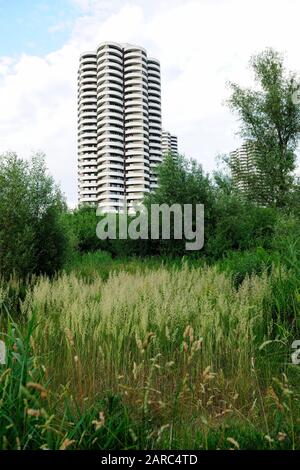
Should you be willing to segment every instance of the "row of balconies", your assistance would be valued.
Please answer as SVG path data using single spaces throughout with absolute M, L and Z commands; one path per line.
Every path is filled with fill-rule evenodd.
M 160 156 L 164 150 L 169 150 L 165 147 L 158 141 L 149 145 L 146 139 L 136 140 L 138 139 L 131 140 L 130 143 L 125 142 L 125 148 L 123 142 L 119 142 L 113 141 L 113 145 L 106 145 L 112 142 L 108 140 L 98 144 L 98 146 L 94 145 L 97 140 L 93 139 L 94 144 L 89 146 L 79 140 L 78 151 L 79 149 L 79 157 L 85 156 L 85 162 L 94 162 L 95 157 L 105 155 L 106 159 L 108 155 L 111 157 L 118 158 L 122 162 L 124 157 L 132 156 L 149 155 L 153 157 Z M 97 154 L 95 153 L 97 148 Z M 91 156 L 91 151 L 92 153 L 92 159 Z
M 97 115 L 97 109 L 81 109 L 79 112 L 78 117 L 78 122 L 83 116 L 84 118 L 85 119 L 94 119 Z
M 120 148 L 122 149 L 124 148 L 124 144 L 122 140 L 120 141 L 115 140 L 107 138 L 107 139 L 99 141 L 97 147 L 99 151 L 103 149 L 111 148 L 116 149 Z
M 93 60 L 89 59 L 91 60 L 82 61 L 79 66 L 79 70 L 80 72 L 91 69 L 92 70 L 97 69 L 97 63 L 96 59 L 94 60 Z
M 117 45 L 117 44 L 104 43 L 99 46 L 97 50 L 97 57 L 100 57 L 106 54 L 115 55 L 113 56 L 119 57 L 123 57 L 123 49 L 122 47 Z
M 123 78 L 123 70 L 122 66 L 116 65 L 117 64 L 112 65 L 111 63 L 107 63 L 106 65 L 100 68 L 98 68 L 98 72 L 97 75 L 98 81 L 102 77 L 109 76 L 107 77 L 114 76 Z
M 102 66 L 101 65 L 108 62 L 109 63 L 119 64 L 123 65 L 123 59 L 122 55 L 120 56 L 113 54 L 106 53 L 99 55 L 97 58 L 97 62 L 98 66 Z
M 158 125 L 156 125 L 151 122 L 149 126 L 149 134 L 155 136 L 159 135 L 161 141 L 162 131 L 162 130 L 160 126 Z
M 126 85 L 129 81 L 130 80 L 135 79 L 139 81 L 140 82 L 144 82 L 147 86 L 148 81 L 147 79 L 147 75 L 141 71 L 136 70 L 132 70 L 132 71 L 129 70 L 125 72 L 124 77 L 124 83 L 125 87 Z
M 102 75 L 100 78 L 98 75 L 97 80 L 97 89 L 102 89 L 100 88 L 104 86 L 103 85 L 107 86 L 109 85 L 119 89 L 121 92 L 123 89 L 123 78 L 118 77 L 110 75 Z
M 97 92 L 97 98 L 100 99 L 104 97 L 114 97 L 123 100 L 124 98 L 123 89 L 120 91 L 119 89 L 112 87 L 104 86 L 106 87 L 102 87 L 100 91 Z
M 94 124 L 94 122 L 92 123 L 88 123 L 80 124 L 78 127 L 78 135 L 80 135 L 86 132 L 92 133 L 93 132 L 97 133 L 97 129 L 96 122 Z
M 114 104 L 116 103 L 122 107 L 123 107 L 123 98 L 119 96 L 113 96 L 106 94 L 105 94 L 100 97 L 98 97 L 98 105 L 99 107 L 103 105 L 104 104 L 108 105 L 110 104 Z
M 148 97 L 144 96 L 145 95 L 135 93 L 135 96 L 126 96 L 124 100 L 124 107 L 131 106 L 134 104 L 136 104 L 139 106 L 144 106 L 146 110 L 148 106 Z
M 101 114 L 105 112 L 113 112 L 120 113 L 122 116 L 123 114 L 123 106 L 119 104 L 115 103 L 115 104 L 102 103 L 104 104 L 98 105 L 97 112 L 99 114 Z
M 97 140 L 105 139 L 110 138 L 121 140 L 123 141 L 124 139 L 124 132 L 123 130 L 118 128 L 119 127 L 110 126 L 106 125 L 108 126 L 102 126 L 98 129 Z
M 88 106 L 86 107 L 91 107 L 92 110 L 96 104 L 96 108 L 97 106 L 97 99 L 93 97 L 83 97 L 85 98 L 80 98 L 78 101 L 78 109 L 80 109 L 83 107 Z
M 124 62 L 124 68 L 125 70 L 129 68 L 130 67 L 134 67 L 141 68 L 145 70 L 148 70 L 148 65 L 147 61 L 144 60 L 146 59 L 139 57 L 134 57 L 132 58 L 126 58 L 126 60 Z
M 80 58 L 80 64 L 84 64 L 92 62 L 94 63 L 97 59 L 97 57 L 96 53 L 89 53 L 86 55 L 82 55 Z
M 83 94 L 81 93 L 89 93 L 87 92 L 93 93 L 95 92 L 96 94 L 97 85 L 96 87 L 96 82 L 94 83 L 90 83 L 80 84 L 78 88 L 78 95 L 79 97 Z
M 101 126 L 109 125 L 118 127 L 120 131 L 122 131 L 124 126 L 124 121 L 123 116 L 117 113 L 108 113 L 104 112 L 106 113 L 98 114 L 96 119 L 98 127 L 98 129 L 103 127 Z
M 94 86 L 97 82 L 97 78 L 93 77 L 94 78 L 81 78 L 81 80 L 79 80 L 79 87 L 83 86 L 84 85 L 90 85 Z
M 124 57 L 124 61 L 125 61 L 130 58 L 135 57 L 140 57 L 144 58 L 145 61 L 147 61 L 147 56 L 146 52 L 143 48 L 139 48 L 134 46 L 126 46 L 123 50 Z
M 102 70 L 111 69 L 123 72 L 123 64 L 122 60 L 118 61 L 117 59 L 113 59 L 109 58 L 103 59 L 101 58 L 97 63 L 97 67 L 98 73 L 102 71 Z
M 119 82 L 111 80 L 107 80 L 105 77 L 104 79 L 97 81 L 97 92 L 100 93 L 100 91 L 104 90 L 104 89 L 108 88 L 111 90 L 118 91 L 122 93 L 122 97 L 123 95 L 123 83 L 120 84 Z
M 123 113 L 114 111 L 112 112 L 107 111 L 104 111 L 97 113 L 97 123 L 99 126 L 104 122 L 113 122 L 121 127 L 123 127 Z

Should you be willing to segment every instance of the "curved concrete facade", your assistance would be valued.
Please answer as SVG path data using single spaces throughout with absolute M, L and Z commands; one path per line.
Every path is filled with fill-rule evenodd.
M 78 90 L 78 164 L 79 186 L 79 199 L 81 203 L 89 202 L 93 203 L 97 201 L 97 179 L 98 175 L 97 164 L 97 55 L 93 52 L 87 52 L 80 57 L 80 62 L 78 74 L 78 81 L 79 85 Z
M 149 154 L 150 170 L 150 190 L 154 189 L 157 185 L 157 180 L 155 168 L 162 160 L 162 127 L 161 104 L 161 81 L 160 64 L 156 59 L 148 58 L 148 92 L 149 114 L 149 140 L 150 150 Z
M 113 210 L 117 210 L 123 205 L 125 193 L 124 182 L 124 164 L 123 160 L 124 148 L 124 132 L 123 128 L 124 116 L 124 110 L 123 103 L 124 99 L 123 56 L 122 48 L 119 45 L 111 43 L 106 43 L 99 46 L 97 50 L 97 145 L 98 167 L 98 181 L 97 202 L 99 206 L 104 208 L 108 211 Z
M 178 138 L 175 136 L 170 134 L 170 132 L 162 130 L 162 154 L 164 155 L 168 153 L 172 153 L 174 155 L 178 155 Z
M 142 201 L 145 194 L 156 186 L 155 166 L 162 160 L 161 137 L 161 100 L 160 65 L 157 60 L 148 58 L 145 50 L 137 46 L 108 42 L 100 44 L 96 52 L 88 52 L 81 55 L 78 76 L 78 140 L 79 204 L 87 203 L 98 205 L 105 211 L 117 211 L 122 209 L 125 199 L 130 209 L 134 203 Z
M 124 47 L 124 85 L 125 131 L 125 160 L 126 182 L 126 196 L 129 207 L 135 202 L 141 201 L 146 193 L 149 191 L 149 126 L 148 101 L 148 82 L 147 53 L 141 48 L 129 45 Z

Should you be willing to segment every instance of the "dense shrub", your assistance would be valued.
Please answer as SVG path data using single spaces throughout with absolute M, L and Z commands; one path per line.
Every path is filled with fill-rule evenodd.
M 273 315 L 276 320 L 287 324 L 296 328 L 299 335 L 300 327 L 300 235 L 300 219 L 291 215 L 281 214 L 277 221 L 271 247 L 273 253 L 276 253 L 279 261 L 282 274 L 272 283 Z
M 282 258 L 284 258 L 285 264 L 296 269 L 300 269 L 300 219 L 294 216 L 281 214 L 278 219 L 274 228 L 274 236 L 272 239 L 271 248 L 275 251 L 279 252 Z
M 239 286 L 247 276 L 256 275 L 260 275 L 265 272 L 271 270 L 274 259 L 268 252 L 261 247 L 259 247 L 254 250 L 244 251 L 245 252 L 237 251 L 230 251 L 218 264 L 219 268 L 232 276 L 235 286 Z
M 43 155 L 36 155 L 29 161 L 22 160 L 14 154 L 7 154 L 0 157 L 0 274 L 7 278 L 13 273 L 22 278 L 35 273 L 44 273 L 50 275 L 63 266 L 67 255 L 69 237 L 61 216 L 66 207 L 60 191 L 55 185 L 52 177 L 47 174 Z
M 271 247 L 271 242 L 274 232 L 277 215 L 275 209 L 261 207 L 244 199 L 239 195 L 234 193 L 230 194 L 223 193 L 217 198 L 216 203 L 215 217 L 216 221 L 210 237 L 205 248 L 206 253 L 213 259 L 220 259 L 227 251 L 236 250 L 248 250 L 260 246 L 267 248 Z
M 74 250 L 82 254 L 85 253 L 95 252 L 99 250 L 108 252 L 114 257 L 143 256 L 151 255 L 151 251 L 150 246 L 147 240 L 126 240 L 112 239 L 100 240 L 97 236 L 96 231 L 97 225 L 101 219 L 96 213 L 96 208 L 92 206 L 82 206 L 72 211 L 67 212 L 64 217 L 69 230 L 73 234 L 72 239 Z M 116 216 L 117 234 L 118 232 L 119 219 L 117 214 Z M 128 215 L 127 220 L 128 225 L 132 218 Z
M 94 207 L 82 207 L 67 215 L 68 223 L 74 234 L 76 248 L 83 253 L 91 251 L 102 250 L 108 251 L 114 257 L 138 256 L 142 257 L 149 256 L 179 257 L 186 256 L 199 258 L 204 256 L 210 260 L 216 260 L 222 258 L 227 251 L 238 250 L 248 250 L 260 246 L 270 248 L 277 216 L 275 209 L 260 207 L 254 203 L 249 202 L 233 191 L 230 185 L 230 179 L 225 185 L 223 180 L 217 184 L 204 174 L 200 165 L 194 161 L 190 161 L 180 156 L 175 159 L 171 156 L 167 156 L 158 168 L 159 185 L 157 189 L 145 198 L 145 204 L 150 213 L 151 204 L 159 204 L 178 205 L 190 204 L 194 207 L 198 204 L 204 204 L 205 222 L 204 234 L 205 240 L 204 248 L 200 251 L 187 251 L 185 246 L 186 240 L 176 240 L 172 237 L 174 221 L 171 217 L 171 240 L 165 240 L 144 240 L 99 240 L 96 235 L 96 229 L 99 218 Z M 149 232 L 151 229 L 151 223 L 149 218 Z M 192 226 L 195 230 L 195 219 Z M 127 223 L 131 221 L 130 216 Z

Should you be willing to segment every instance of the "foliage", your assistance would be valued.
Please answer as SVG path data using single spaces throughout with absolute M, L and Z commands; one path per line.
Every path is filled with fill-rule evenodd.
M 37 154 L 29 161 L 22 160 L 15 154 L 7 154 L 0 157 L 0 211 L 1 215 L 0 228 L 0 272 L 2 276 L 8 277 L 13 273 L 23 278 L 34 273 L 45 273 L 50 275 L 63 266 L 67 252 L 68 244 L 68 235 L 63 224 L 61 215 L 66 206 L 59 190 L 55 185 L 52 177 L 47 174 L 43 155 Z
M 118 398 L 109 394 L 102 400 L 96 398 L 84 408 L 69 394 L 67 384 L 56 391 L 51 389 L 45 368 L 36 354 L 33 337 L 36 324 L 34 315 L 29 321 L 24 331 L 15 323 L 8 319 L 7 326 L 7 332 L 3 337 L 6 344 L 6 367 L 0 366 L 0 450 L 14 450 L 53 449 L 62 450 L 74 448 L 75 444 L 77 449 L 116 449 L 130 447 L 134 447 L 134 442 L 130 432 L 132 425 L 127 415 L 126 410 Z
M 237 113 L 241 123 L 240 133 L 243 138 L 253 143 L 255 147 L 255 153 L 254 160 L 256 171 L 251 172 L 250 189 L 250 198 L 266 205 L 286 206 L 293 180 L 292 173 L 295 167 L 295 151 L 300 133 L 300 107 L 292 101 L 293 94 L 299 87 L 295 74 L 290 74 L 285 70 L 283 58 L 280 54 L 272 49 L 268 49 L 252 57 L 250 64 L 255 76 L 255 80 L 258 87 L 254 89 L 243 88 L 234 83 L 230 84 L 232 94 L 229 100 L 229 105 L 232 110 Z
M 100 219 L 96 214 L 95 208 L 83 207 L 66 214 L 67 224 L 74 235 L 76 249 L 81 253 L 94 252 L 98 250 L 106 251 L 114 257 L 126 258 L 136 256 L 145 258 L 150 256 L 171 257 L 180 257 L 185 256 L 210 260 L 217 260 L 223 257 L 229 250 L 246 250 L 261 246 L 268 249 L 271 242 L 277 217 L 276 209 L 262 207 L 241 197 L 234 189 L 231 180 L 224 174 L 215 174 L 212 181 L 204 174 L 200 165 L 181 156 L 177 158 L 168 155 L 158 168 L 159 180 L 159 187 L 146 197 L 145 204 L 151 214 L 151 204 L 167 204 L 171 206 L 176 203 L 182 205 L 191 203 L 194 209 L 196 204 L 204 204 L 205 220 L 205 242 L 203 250 L 192 252 L 185 251 L 185 240 L 176 240 L 172 237 L 174 219 L 171 217 L 171 240 L 119 240 L 99 240 L 96 235 L 96 227 Z M 132 216 L 128 216 L 128 226 L 132 220 Z M 149 233 L 151 229 L 151 221 L 149 217 Z M 117 215 L 117 228 L 119 223 Z
M 261 207 L 256 204 L 246 200 L 235 193 L 219 192 L 216 205 L 216 220 L 214 230 L 207 242 L 206 252 L 211 259 L 217 260 L 225 255 L 227 251 L 236 250 L 248 250 L 260 246 L 267 248 L 270 246 L 276 221 L 277 214 L 274 209 Z
M 204 204 L 205 238 L 207 240 L 211 234 L 215 213 L 214 214 L 215 202 L 214 193 L 212 185 L 208 175 L 205 175 L 201 166 L 194 160 L 188 159 L 183 156 L 179 155 L 175 157 L 170 153 L 157 168 L 158 180 L 158 187 L 146 197 L 145 204 L 149 211 L 151 204 L 166 204 L 170 207 L 174 204 L 179 204 L 183 208 L 183 204 L 191 204 L 193 208 L 193 228 L 195 231 L 195 208 L 197 204 Z M 179 256 L 187 254 L 185 247 L 186 240 L 177 240 L 172 237 L 171 240 L 150 241 L 149 246 L 152 254 Z M 171 218 L 171 236 L 174 232 L 174 220 Z M 196 254 L 190 251 L 189 256 Z
M 22 316 L 29 319 L 27 325 L 8 322 L 5 339 L 8 351 L 8 367 L 0 371 L 0 447 L 10 449 L 112 449 L 201 448 L 205 449 L 254 448 L 266 449 L 299 448 L 299 378 L 297 367 L 290 364 L 290 348 L 295 332 L 278 317 L 274 322 L 273 311 L 274 302 L 272 286 L 281 278 L 288 280 L 289 274 L 275 268 L 259 275 L 246 276 L 237 289 L 232 282 L 231 274 L 221 273 L 215 268 L 192 268 L 183 263 L 179 269 L 149 268 L 141 266 L 141 270 L 112 272 L 106 281 L 99 276 L 86 280 L 71 273 L 53 279 L 41 278 L 29 289 L 22 305 Z
M 231 275 L 235 286 L 239 286 L 247 276 L 257 275 L 261 275 L 265 272 L 270 272 L 273 263 L 276 259 L 271 256 L 267 251 L 260 247 L 247 251 L 234 251 L 228 252 L 226 257 L 225 257 L 217 263 L 221 270 L 226 272 Z

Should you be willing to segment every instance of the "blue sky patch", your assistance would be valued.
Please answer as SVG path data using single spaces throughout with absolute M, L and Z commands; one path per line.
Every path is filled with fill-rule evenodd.
M 70 0 L 0 0 L 0 29 L 1 33 L 0 50 L 0 56 L 10 56 L 16 58 L 23 53 L 34 55 L 42 56 L 61 47 L 67 40 L 70 34 L 74 20 L 80 15 L 80 9 L 75 7 Z

